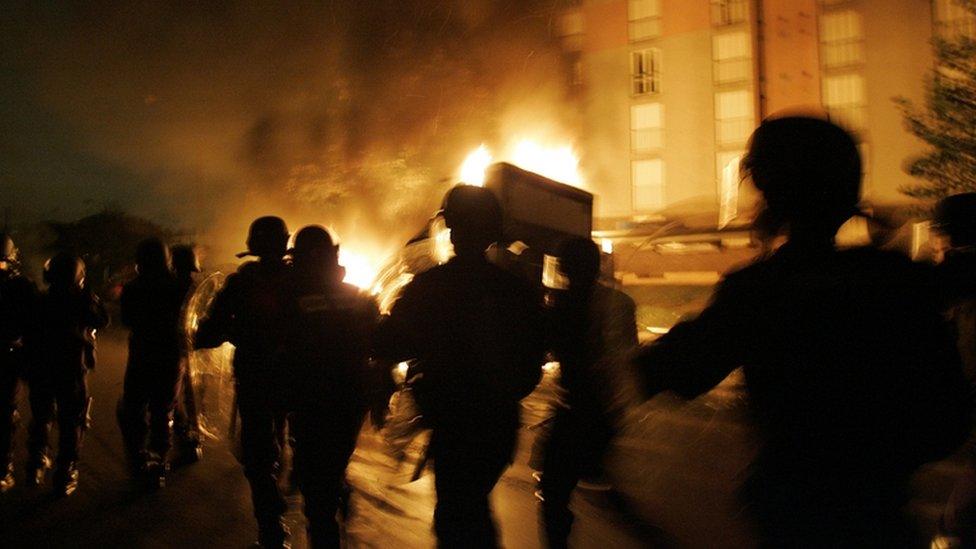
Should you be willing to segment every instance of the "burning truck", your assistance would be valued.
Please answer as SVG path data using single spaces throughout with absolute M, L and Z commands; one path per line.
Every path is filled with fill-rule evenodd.
M 593 195 L 583 190 L 522 169 L 507 163 L 496 163 L 485 169 L 484 186 L 496 194 L 502 207 L 505 241 L 489 252 L 493 261 L 541 285 L 551 288 L 559 288 L 562 283 L 557 261 L 553 254 L 558 243 L 569 236 L 590 237 L 593 226 Z M 405 285 L 417 274 L 448 260 L 452 254 L 449 231 L 440 215 L 435 214 L 418 234 L 410 240 L 389 264 L 381 270 L 372 287 L 373 293 L 377 295 L 381 310 L 387 313 Z

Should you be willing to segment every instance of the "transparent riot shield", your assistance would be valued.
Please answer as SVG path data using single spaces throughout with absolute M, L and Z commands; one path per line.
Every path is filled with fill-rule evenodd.
M 199 429 L 201 435 L 214 440 L 235 438 L 236 416 L 232 375 L 232 361 L 234 349 L 228 342 L 217 348 L 193 350 L 189 352 L 187 365 Z M 207 313 L 218 292 L 223 286 L 226 276 L 220 272 L 214 272 L 206 277 L 197 287 L 186 303 L 184 318 L 184 327 L 187 334 L 191 339 L 195 336 L 200 321 Z

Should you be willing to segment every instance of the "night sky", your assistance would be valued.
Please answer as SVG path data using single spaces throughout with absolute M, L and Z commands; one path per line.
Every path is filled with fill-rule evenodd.
M 16 3 L 0 13 L 0 202 L 15 224 L 45 219 L 71 220 L 107 207 L 119 208 L 213 241 L 211 245 L 238 247 L 248 222 L 256 215 L 279 212 L 295 225 L 314 221 L 334 226 L 342 237 L 388 248 L 415 230 L 429 214 L 468 150 L 524 130 L 525 119 L 557 131 L 571 118 L 562 106 L 566 68 L 555 38 L 556 12 L 570 0 L 515 0 L 362 2 L 346 0 L 314 3 L 191 3 L 173 7 L 160 2 L 129 6 L 124 3 L 69 8 L 46 3 Z

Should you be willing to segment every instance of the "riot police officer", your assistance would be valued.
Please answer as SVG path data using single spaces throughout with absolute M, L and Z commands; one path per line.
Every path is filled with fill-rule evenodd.
M 393 361 L 418 360 L 411 377 L 423 373 L 413 390 L 432 435 L 429 451 L 433 459 L 437 500 L 433 525 L 441 547 L 495 547 L 498 541 L 488 496 L 513 457 L 520 423 L 519 400 L 529 394 L 540 379 L 544 354 L 541 297 L 533 286 L 488 261 L 485 251 L 502 237 L 502 213 L 498 201 L 489 190 L 459 184 L 445 196 L 443 212 L 456 255 L 446 263 L 416 276 L 407 286 L 388 317 L 379 327 L 375 344 L 379 357 Z
M 136 474 L 144 474 L 151 485 L 163 485 L 168 466 L 167 457 L 170 446 L 170 422 L 180 381 L 182 377 L 180 315 L 182 308 L 183 296 L 171 269 L 169 248 L 157 238 L 151 238 L 139 243 L 136 252 L 137 277 L 124 286 L 121 296 L 122 323 L 130 329 L 129 352 L 122 397 L 119 410 L 119 421 L 128 458 Z M 146 442 L 147 433 L 149 437 L 148 448 Z
M 14 485 L 12 454 L 12 438 L 16 422 L 17 394 L 20 379 L 23 373 L 23 343 L 36 292 L 36 288 L 30 280 L 19 273 L 18 266 L 17 250 L 11 237 L 4 233 L 0 233 L 0 493 L 7 491 Z
M 308 226 L 297 233 L 292 253 L 293 267 L 286 286 L 286 314 L 280 361 L 287 384 L 284 388 L 290 411 L 289 423 L 295 446 L 294 462 L 299 486 L 304 497 L 304 511 L 307 518 L 309 539 L 312 547 L 340 547 L 340 533 L 336 520 L 346 467 L 355 445 L 366 412 L 367 376 L 369 341 L 379 317 L 378 307 L 373 299 L 354 286 L 342 282 L 344 273 L 338 262 L 338 249 L 325 229 L 319 226 Z
M 902 515 L 908 477 L 922 462 L 944 456 L 961 442 L 967 426 L 967 404 L 958 355 L 941 316 L 934 272 L 900 254 L 869 246 L 845 250 L 837 248 L 834 237 L 843 223 L 857 212 L 862 172 L 857 143 L 843 128 L 816 118 L 790 117 L 764 121 L 752 136 L 742 167 L 764 197 L 757 225 L 766 239 L 786 238 L 784 244 L 752 264 L 725 276 L 708 306 L 696 319 L 681 323 L 641 352 L 638 360 L 648 395 L 668 389 L 688 399 L 710 390 L 738 366 L 743 368 L 752 416 L 763 445 L 741 492 L 765 546 L 841 547 L 909 547 L 911 535 Z
M 234 366 L 237 405 L 240 416 L 241 459 L 245 475 L 250 485 L 255 516 L 259 531 L 259 543 L 266 548 L 285 546 L 288 533 L 282 521 L 286 503 L 277 484 L 277 471 L 282 452 L 280 430 L 283 424 L 284 408 L 276 399 L 280 391 L 280 375 L 273 368 L 279 342 L 282 316 L 284 308 L 282 290 L 289 268 L 285 260 L 289 235 L 284 221 L 279 217 L 265 216 L 251 223 L 247 240 L 247 250 L 237 257 L 255 256 L 258 260 L 245 263 L 229 277 L 197 331 L 195 343 L 196 348 L 214 348 L 229 340 L 235 347 Z
M 179 459 L 180 463 L 192 463 L 198 461 L 202 455 L 199 422 L 189 360 L 190 343 L 188 336 L 185 332 L 186 307 L 197 286 L 194 275 L 201 271 L 199 259 L 193 245 L 178 245 L 171 248 L 173 270 L 182 300 L 183 310 L 180 316 L 181 348 L 181 359 L 183 363 L 181 384 L 176 407 L 174 411 L 174 433 L 178 443 Z
M 108 325 L 108 315 L 99 298 L 85 286 L 85 262 L 80 258 L 65 251 L 52 256 L 45 267 L 44 278 L 49 288 L 39 296 L 33 324 L 28 331 L 25 344 L 29 359 L 28 370 L 29 397 L 32 414 L 29 443 L 28 481 L 36 485 L 43 483 L 45 472 L 50 465 L 48 455 L 48 434 L 52 420 L 56 417 L 59 434 L 58 452 L 54 477 L 55 493 L 68 496 L 77 489 L 78 479 L 77 462 L 90 405 L 87 384 L 87 372 L 94 368 L 95 331 Z

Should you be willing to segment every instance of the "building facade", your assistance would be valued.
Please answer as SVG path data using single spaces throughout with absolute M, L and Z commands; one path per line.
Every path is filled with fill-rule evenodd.
M 905 131 L 894 97 L 906 97 L 918 103 L 924 101 L 925 83 L 933 67 L 931 39 L 935 32 L 973 32 L 972 19 L 950 0 L 583 0 L 563 18 L 564 46 L 573 65 L 573 83 L 581 112 L 580 142 L 581 162 L 589 188 L 598 195 L 597 214 L 605 226 L 659 218 L 663 211 L 715 211 L 720 225 L 734 218 L 751 198 L 738 187 L 738 162 L 751 132 L 764 117 L 788 113 L 825 113 L 855 133 L 865 161 L 865 201 L 881 204 L 905 202 L 898 189 L 912 180 L 903 170 L 904 161 L 924 150 L 923 144 Z

